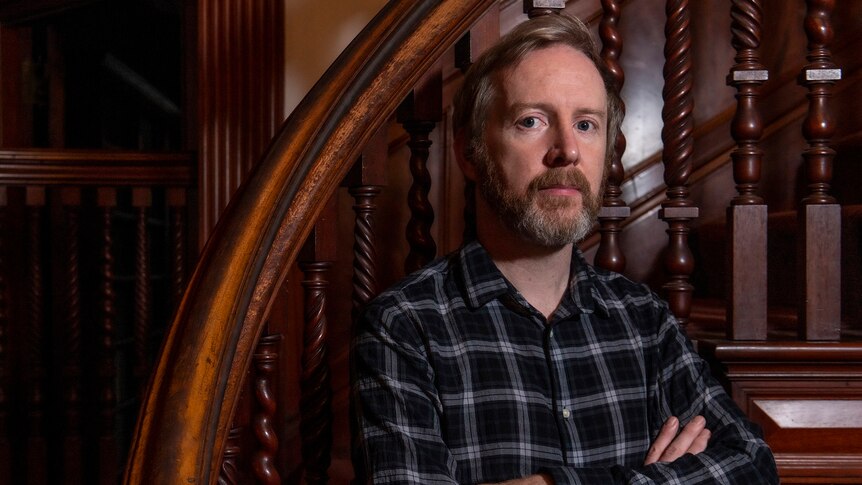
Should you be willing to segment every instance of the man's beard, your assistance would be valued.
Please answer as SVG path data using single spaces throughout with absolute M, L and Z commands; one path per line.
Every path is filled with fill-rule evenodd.
M 502 171 L 482 150 L 478 150 L 476 164 L 479 174 L 477 185 L 481 195 L 497 213 L 503 223 L 526 240 L 544 247 L 561 247 L 570 243 L 577 243 L 588 235 L 600 209 L 602 200 L 601 190 L 594 194 L 588 181 L 581 171 L 571 167 L 552 168 L 533 179 L 523 195 L 517 194 L 508 188 L 502 176 Z M 563 186 L 574 187 L 581 193 L 582 205 L 574 214 L 570 209 L 577 202 L 568 196 L 543 196 L 539 194 L 540 189 L 552 186 Z

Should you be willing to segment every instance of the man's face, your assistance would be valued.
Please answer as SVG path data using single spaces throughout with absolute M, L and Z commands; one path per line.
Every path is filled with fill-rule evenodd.
M 569 46 L 558 45 L 531 52 L 517 65 L 496 74 L 497 95 L 491 106 L 484 134 L 484 147 L 476 152 L 477 184 L 482 196 L 493 210 L 497 211 L 505 225 L 527 241 L 548 247 L 558 247 L 582 239 L 590 229 L 600 207 L 606 146 L 607 112 L 606 93 L 602 79 L 591 61 L 582 53 Z

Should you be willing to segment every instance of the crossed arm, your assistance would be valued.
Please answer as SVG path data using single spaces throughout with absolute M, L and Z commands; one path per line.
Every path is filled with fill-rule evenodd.
M 687 453 L 698 454 L 706 449 L 711 433 L 706 426 L 706 420 L 702 416 L 698 416 L 687 423 L 679 434 L 679 420 L 675 417 L 669 418 L 663 425 L 659 434 L 649 450 L 644 462 L 644 466 L 659 462 L 671 462 Z M 551 485 L 555 482 L 549 475 L 541 474 L 522 478 L 505 481 L 500 485 Z
M 536 468 L 547 476 L 536 475 L 510 483 L 659 483 L 697 481 L 704 483 L 777 483 L 775 464 L 768 449 L 729 398 L 709 376 L 708 370 L 678 330 L 675 322 L 669 318 L 658 340 L 666 350 L 659 352 L 664 362 L 654 384 L 658 402 L 653 404 L 655 422 L 665 421 L 639 465 L 598 465 L 592 468 L 563 465 Z M 358 420 L 358 447 L 360 463 L 377 475 L 372 480 L 390 483 L 456 483 L 458 473 L 463 474 L 442 433 L 443 405 L 437 393 L 436 378 L 428 359 L 426 337 L 411 324 L 402 326 L 393 334 L 393 326 L 375 326 L 354 342 L 354 395 Z M 673 415 L 689 421 L 678 434 L 680 423 Z M 494 464 L 488 473 L 503 475 Z M 711 430 L 705 428 L 708 419 Z

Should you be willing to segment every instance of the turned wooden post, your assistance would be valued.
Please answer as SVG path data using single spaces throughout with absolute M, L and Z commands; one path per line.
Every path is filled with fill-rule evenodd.
M 132 188 L 132 205 L 135 209 L 136 216 L 134 286 L 134 321 L 133 338 L 134 370 L 140 393 L 144 392 L 150 368 L 149 355 L 149 345 L 151 330 L 151 299 L 150 282 L 151 272 L 147 220 L 152 203 L 152 194 L 150 188 Z
M 736 50 L 735 63 L 728 76 L 727 83 L 736 88 L 737 109 L 731 127 L 731 133 L 738 146 L 731 154 L 734 178 L 738 195 L 733 198 L 727 210 L 728 264 L 729 274 L 727 302 L 727 338 L 741 340 L 765 340 L 767 336 L 767 208 L 757 191 L 761 176 L 763 153 L 758 144 L 764 127 L 757 106 L 760 87 L 768 78 L 768 73 L 760 62 L 758 54 L 761 36 L 762 11 L 759 0 L 734 0 L 731 9 L 732 44 Z
M 808 64 L 802 69 L 801 82 L 808 90 L 809 110 L 803 125 L 803 134 L 808 145 L 803 153 L 808 183 L 808 194 L 802 201 L 799 217 L 801 233 L 799 238 L 800 244 L 799 272 L 802 292 L 799 311 L 799 337 L 809 340 L 836 340 L 840 338 L 841 326 L 841 207 L 829 193 L 835 152 L 829 145 L 835 130 L 831 109 L 828 104 L 835 83 L 841 79 L 841 70 L 833 63 L 829 47 L 834 36 L 831 19 L 836 0 L 808 0 L 804 27 L 808 38 Z
M 9 338 L 10 332 L 9 303 L 7 283 L 9 271 L 8 260 L 6 252 L 7 245 L 8 221 L 7 217 L 8 205 L 8 190 L 6 186 L 0 186 L 0 475 L 11 478 L 12 468 L 12 449 L 10 435 L 10 388 L 9 384 L 10 370 Z
M 331 461 L 332 437 L 332 392 L 330 384 L 330 372 L 327 360 L 327 330 L 326 305 L 329 271 L 335 258 L 336 246 L 336 216 L 335 195 L 324 210 L 303 248 L 299 264 L 304 276 L 302 284 L 305 296 L 304 326 L 300 401 L 302 449 L 305 482 L 309 484 L 324 484 L 328 482 L 328 471 Z
M 70 483 L 83 483 L 83 470 L 82 401 L 82 374 L 81 363 L 82 333 L 80 269 L 80 255 L 79 246 L 80 236 L 81 189 L 70 187 L 59 190 L 66 224 L 66 236 L 64 240 L 65 259 L 64 270 L 64 293 L 62 307 L 64 311 L 64 347 L 65 355 L 62 373 L 64 381 L 63 388 L 64 423 L 63 438 L 63 477 Z
M 119 470 L 119 459 L 115 433 L 116 400 L 115 379 L 115 365 L 116 301 L 116 294 L 114 290 L 115 266 L 112 212 L 117 204 L 116 188 L 97 188 L 97 204 L 101 210 L 102 224 L 101 281 L 102 316 L 99 329 L 100 337 L 98 374 L 99 386 L 98 457 L 99 480 L 102 485 L 114 484 Z
M 662 130 L 664 171 L 664 179 L 667 186 L 667 198 L 662 204 L 659 215 L 668 225 L 667 231 L 669 239 L 664 258 L 668 281 L 663 287 L 671 309 L 683 327 L 687 324 L 690 314 L 693 288 L 688 279 L 694 268 L 693 256 L 688 243 L 689 225 L 700 213 L 689 197 L 688 179 L 690 175 L 693 146 L 693 111 L 690 18 L 690 11 L 687 0 L 668 0 L 666 7 L 667 19 L 665 30 L 666 42 L 664 51 L 665 56 L 662 118 L 665 124 Z
M 401 104 L 397 110 L 397 120 L 411 137 L 407 143 L 411 152 L 409 164 L 413 182 L 408 193 L 408 204 L 411 214 L 406 230 L 406 236 L 410 249 L 404 265 L 404 273 L 412 273 L 433 260 L 436 255 L 436 244 L 431 234 L 431 229 L 434 219 L 434 210 L 428 198 L 432 181 L 427 167 L 431 143 L 430 134 L 442 117 L 442 74 L 439 68 L 434 68 L 417 85 Z
M 351 321 L 355 322 L 363 308 L 379 291 L 377 276 L 377 243 L 375 237 L 375 215 L 377 208 L 375 201 L 386 182 L 385 171 L 388 154 L 388 145 L 387 130 L 381 129 L 369 141 L 358 159 L 354 164 L 343 183 L 354 200 L 353 209 L 355 214 L 354 225 L 353 256 Z
M 241 450 L 241 441 L 242 427 L 233 427 L 230 431 L 225 446 L 218 481 L 218 485 L 239 485 L 245 483 L 244 477 L 237 463 Z
M 527 14 L 529 18 L 534 18 L 538 16 L 557 13 L 565 8 L 565 0 L 524 0 L 523 5 L 523 11 Z
M 43 278 L 44 262 L 42 256 L 42 227 L 46 202 L 46 189 L 41 186 L 27 186 L 26 191 L 26 202 L 28 222 L 28 254 L 27 258 L 29 275 L 27 286 L 27 362 L 26 374 L 27 378 L 27 443 L 27 470 L 26 477 L 27 483 L 36 485 L 48 483 L 47 469 L 48 463 L 48 446 L 46 434 L 46 365 L 45 361 L 46 333 L 45 299 Z
M 608 172 L 602 207 L 598 215 L 601 238 L 595 257 L 595 265 L 612 271 L 621 272 L 625 269 L 626 261 L 619 242 L 622 222 L 630 216 L 630 209 L 622 199 L 620 186 L 624 178 L 624 170 L 621 159 L 626 147 L 626 138 L 620 129 L 614 144 L 614 153 L 606 169 Z M 625 78 L 623 69 L 619 62 L 623 44 L 618 27 L 622 2 L 618 0 L 602 0 L 603 14 L 599 29 L 602 46 L 601 57 L 614 76 L 617 92 L 621 91 Z M 624 103 L 622 107 L 624 113 Z
M 259 447 L 252 458 L 252 471 L 258 483 L 269 485 L 277 485 L 282 482 L 276 465 L 278 446 L 278 438 L 274 423 L 277 404 L 276 394 L 273 390 L 273 382 L 278 361 L 278 346 L 282 340 L 282 335 L 278 334 L 264 336 L 259 340 L 256 351 L 253 356 L 254 374 L 254 393 L 257 409 L 252 418 L 252 427 Z
M 499 3 L 487 10 L 472 28 L 462 36 L 454 46 L 455 62 L 455 67 L 465 73 L 477 58 L 500 38 L 500 16 Z M 464 203 L 463 218 L 464 222 L 463 241 L 470 241 L 476 239 L 475 188 L 475 183 L 464 177 Z
M 167 190 L 167 200 L 169 209 L 171 242 L 172 249 L 171 282 L 172 310 L 176 310 L 184 292 L 186 279 L 186 263 L 188 243 L 186 214 L 187 206 L 186 189 L 181 187 L 172 187 Z

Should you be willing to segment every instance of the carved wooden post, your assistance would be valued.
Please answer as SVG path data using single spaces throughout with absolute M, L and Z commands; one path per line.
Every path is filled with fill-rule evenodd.
M 803 124 L 803 134 L 809 146 L 802 153 L 807 168 L 808 194 L 803 200 L 800 212 L 800 279 L 804 294 L 800 297 L 799 324 L 800 337 L 809 340 L 836 340 L 840 338 L 841 300 L 841 207 L 829 193 L 832 176 L 832 167 L 835 151 L 828 145 L 835 129 L 828 103 L 835 83 L 841 79 L 841 70 L 833 63 L 829 49 L 834 33 L 831 23 L 831 16 L 836 0 L 807 0 L 808 11 L 805 20 L 805 28 L 808 38 L 808 64 L 803 68 L 801 82 L 808 88 L 809 112 Z
M 494 6 L 490 8 L 486 12 L 467 33 L 458 40 L 454 47 L 455 65 L 464 74 L 477 58 L 500 38 L 500 16 L 499 3 Z M 465 178 L 464 193 L 464 209 L 463 214 L 464 226 L 463 241 L 470 241 L 476 239 L 475 188 L 475 183 Z
M 235 427 L 230 430 L 225 446 L 222 463 L 218 480 L 218 485 L 239 485 L 245 483 L 243 476 L 237 463 L 241 451 L 240 440 L 242 428 Z
M 28 316 L 27 347 L 28 366 L 27 371 L 27 483 L 36 485 L 47 483 L 48 450 L 45 431 L 45 398 L 46 394 L 45 381 L 45 335 L 46 325 L 44 311 L 43 266 L 41 236 L 41 228 L 43 221 L 43 212 L 46 202 L 45 187 L 26 187 L 26 205 L 28 212 L 28 269 L 29 273 L 27 307 Z
M 326 291 L 328 284 L 327 275 L 335 258 L 336 211 L 334 196 L 329 202 L 303 249 L 299 266 L 305 276 L 302 282 L 305 295 L 305 320 L 303 341 L 300 409 L 301 413 L 302 454 L 305 467 L 305 482 L 309 484 L 324 484 L 328 482 L 328 470 L 331 460 L 332 436 L 332 395 L 327 357 L 327 344 Z
M 81 317 L 81 298 L 79 253 L 81 192 L 79 188 L 64 188 L 59 191 L 63 207 L 67 230 L 65 241 L 65 270 L 64 281 L 65 291 L 62 307 L 65 313 L 65 327 L 64 344 L 65 356 L 63 368 L 64 385 L 63 394 L 64 398 L 63 465 L 63 477 L 70 483 L 83 483 L 83 449 L 81 407 L 82 374 L 81 369 L 82 322 Z
M 387 131 L 383 129 L 373 136 L 354 165 L 345 180 L 349 193 L 354 199 L 353 209 L 355 213 L 354 230 L 352 286 L 352 307 L 351 311 L 352 321 L 356 321 L 362 309 L 379 291 L 377 280 L 377 258 L 374 217 L 377 207 L 374 201 L 381 191 L 381 186 L 385 185 L 385 166 L 388 156 L 388 148 Z
M 405 273 L 410 273 L 424 266 L 436 257 L 436 244 L 430 232 L 434 219 L 434 211 L 428 198 L 431 185 L 431 177 L 427 167 L 431 142 L 429 135 L 442 118 L 442 72 L 436 68 L 423 78 L 397 109 L 397 119 L 404 127 L 410 136 L 408 143 L 411 153 L 409 165 L 413 181 L 408 193 L 408 205 L 411 211 L 411 217 L 407 225 L 406 235 L 410 248 L 404 267 Z
M 0 475 L 6 477 L 11 477 L 12 457 L 12 452 L 10 436 L 9 416 L 10 408 L 9 393 L 10 389 L 9 382 L 10 370 L 9 351 L 9 299 L 7 293 L 7 279 L 8 271 L 6 251 L 8 228 L 7 212 L 8 208 L 8 198 L 7 187 L 0 185 Z
M 667 186 L 667 199 L 663 202 L 659 215 L 668 225 L 669 242 L 665 252 L 665 265 L 669 280 L 664 286 L 670 307 L 682 326 L 686 325 L 690 314 L 693 288 L 688 279 L 694 268 L 693 256 L 688 245 L 689 223 L 698 216 L 698 209 L 689 198 L 688 179 L 690 174 L 693 138 L 692 62 L 690 56 L 691 41 L 690 30 L 690 12 L 687 0 L 668 0 L 666 8 L 667 12 L 664 78 L 662 118 L 665 124 L 662 130 L 663 158 L 665 166 L 664 179 Z
M 114 433 L 116 412 L 115 371 L 114 357 L 115 347 L 114 343 L 116 322 L 115 297 L 113 282 L 115 273 L 114 248 L 112 230 L 112 210 L 116 205 L 116 188 L 97 188 L 97 204 L 102 210 L 102 238 L 101 299 L 103 303 L 101 325 L 99 329 L 101 334 L 98 377 L 99 381 L 99 390 L 98 459 L 100 483 L 106 485 L 115 483 L 118 470 L 118 451 Z
M 733 45 L 736 50 L 735 62 L 726 81 L 737 89 L 737 108 L 730 130 L 738 146 L 731 154 L 734 178 L 738 194 L 727 209 L 727 224 L 729 273 L 727 309 L 727 334 L 730 339 L 765 340 L 767 336 L 767 207 L 756 193 L 761 174 L 763 153 L 759 146 L 763 125 L 756 105 L 761 84 L 768 80 L 768 73 L 760 63 L 757 51 L 760 45 L 762 16 L 760 0 L 734 0 L 731 10 Z
M 534 18 L 539 16 L 557 13 L 565 8 L 565 0 L 524 0 L 523 7 L 523 11 L 527 14 L 529 18 Z
M 258 409 L 253 418 L 253 429 L 257 440 L 260 445 L 252 460 L 252 469 L 258 483 L 269 485 L 278 485 L 281 481 L 275 462 L 278 450 L 278 437 L 273 423 L 277 405 L 277 401 L 272 388 L 273 378 L 278 363 L 278 346 L 282 339 L 280 334 L 263 336 L 258 343 L 257 352 L 253 355 L 255 375 L 254 388 L 256 401 Z
M 149 348 L 151 317 L 150 270 L 150 261 L 147 222 L 148 213 L 152 203 L 152 194 L 149 188 L 133 188 L 132 193 L 132 204 L 136 211 L 136 231 L 134 289 L 134 370 L 137 379 L 140 392 L 144 392 L 149 372 Z
M 615 140 L 614 153 L 607 168 L 608 172 L 603 204 L 598 217 L 600 225 L 601 240 L 595 256 L 595 264 L 611 271 L 621 272 L 625 269 L 626 259 L 620 247 L 619 237 L 622 223 L 630 214 L 630 210 L 621 197 L 622 192 L 620 186 L 624 177 L 624 170 L 621 159 L 626 147 L 626 138 L 620 129 Z M 615 77 L 617 92 L 621 91 L 625 78 L 619 59 L 623 45 L 618 26 L 621 13 L 621 0 L 602 0 L 603 14 L 599 29 L 602 46 L 601 57 Z
M 186 273 L 186 253 L 188 245 L 186 228 L 187 224 L 186 217 L 186 188 L 171 187 L 167 191 L 167 196 L 170 218 L 172 246 L 171 285 L 172 307 L 175 311 L 178 306 L 185 289 Z

